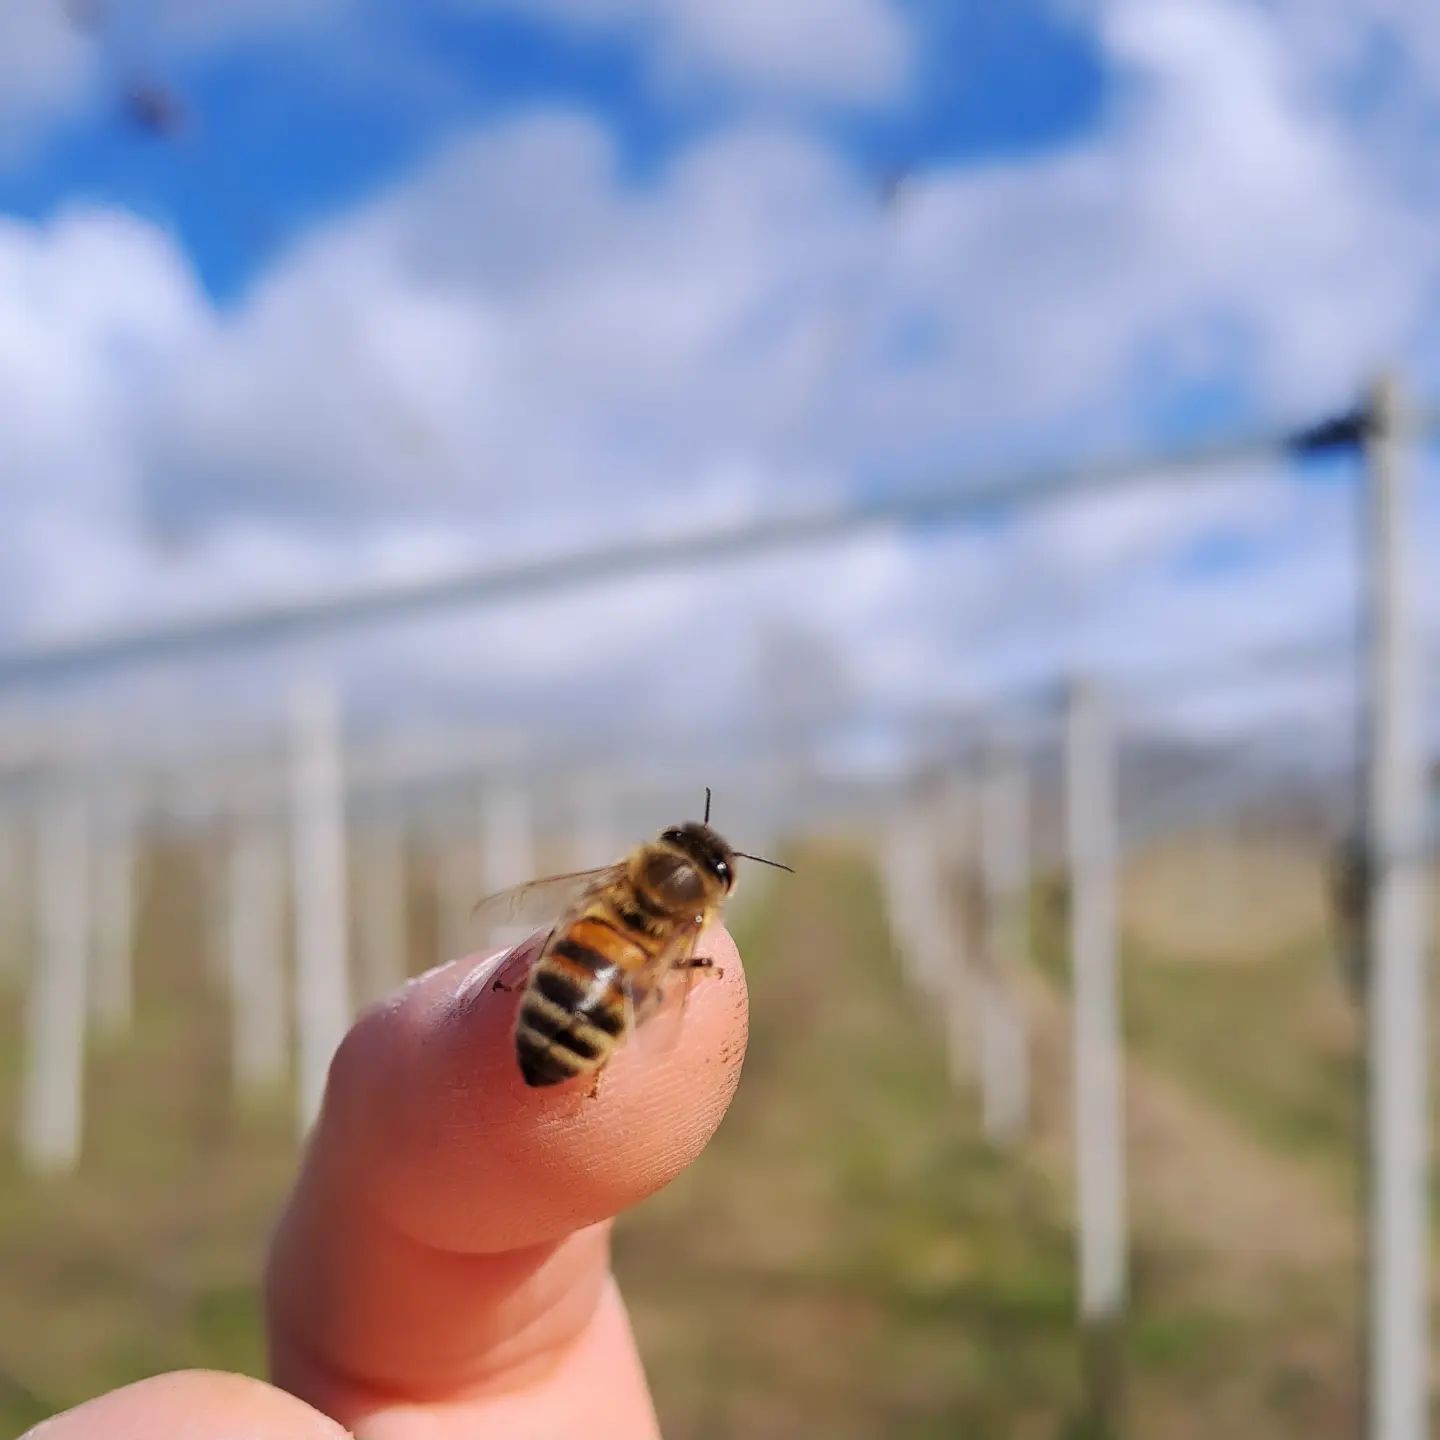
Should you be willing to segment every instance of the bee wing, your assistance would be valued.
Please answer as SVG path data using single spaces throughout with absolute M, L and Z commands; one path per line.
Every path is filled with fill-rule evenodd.
M 516 927 L 532 929 L 561 917 L 574 907 L 583 896 L 612 882 L 624 868 L 624 861 L 612 865 L 581 871 L 543 877 L 497 892 L 478 901 L 471 913 L 471 921 L 487 930 Z
M 685 927 L 656 958 L 629 978 L 628 989 L 632 1030 L 637 1048 L 655 1055 L 669 1050 L 679 1039 L 695 973 L 689 965 L 705 927 L 701 924 Z

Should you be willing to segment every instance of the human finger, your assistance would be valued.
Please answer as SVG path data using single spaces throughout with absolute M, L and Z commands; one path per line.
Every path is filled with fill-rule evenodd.
M 718 927 L 704 939 L 716 972 L 694 984 L 677 1044 L 657 1050 L 636 1042 L 620 1046 L 592 1100 L 584 1082 L 541 1090 L 523 1084 L 511 1038 L 521 986 L 541 942 L 539 936 L 509 955 L 440 966 L 361 1019 L 335 1058 L 323 1111 L 273 1248 L 267 1287 L 276 1379 L 340 1417 L 478 1402 L 484 1406 L 528 1387 L 538 1401 L 541 1379 L 578 1358 L 604 1356 L 632 1399 L 607 1392 L 612 1409 L 647 1414 L 649 1404 L 618 1298 L 608 1300 L 608 1219 L 671 1181 L 698 1155 L 718 1124 L 737 1083 L 746 1040 L 746 994 L 738 954 Z M 593 1395 L 575 1401 L 591 1435 L 650 1433 L 646 1430 L 596 1430 Z
M 347 1433 L 340 1424 L 288 1393 L 250 1377 L 221 1372 L 185 1371 L 155 1376 L 104 1394 L 47 1420 L 27 1433 L 21 1440 L 195 1440 L 346 1440 Z

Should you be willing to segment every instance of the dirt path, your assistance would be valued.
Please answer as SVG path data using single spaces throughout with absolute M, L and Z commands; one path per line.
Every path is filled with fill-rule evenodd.
M 1287 1270 L 1308 1276 L 1323 1270 L 1340 1271 L 1356 1262 L 1356 1223 L 1325 1185 L 1302 1166 L 1238 1129 L 1232 1120 L 1180 1081 L 1136 1057 L 1132 1049 L 1125 1059 L 1126 1099 L 1132 1206 L 1136 1226 L 1171 1236 L 1176 1243 L 1205 1255 L 1211 1278 L 1220 1293 L 1236 1294 Z M 1070 1016 L 1067 1006 L 1042 976 L 1027 977 L 1026 1002 L 1031 1021 L 1035 1063 L 1037 1142 L 1048 1163 L 1073 1169 Z
M 1243 1433 L 1253 1433 L 1257 1413 L 1276 1413 L 1276 1434 L 1297 1433 L 1339 1437 L 1352 1432 L 1358 1402 L 1357 1341 L 1357 1222 L 1317 1176 L 1250 1136 L 1203 1097 L 1131 1052 L 1126 1056 L 1127 1177 L 1139 1309 L 1198 1307 L 1234 1320 L 1257 1337 L 1238 1365 L 1216 1376 L 1216 1389 L 1194 1421 L 1193 1434 L 1211 1435 L 1231 1418 Z M 1039 974 L 1026 977 L 1025 999 L 1033 1027 L 1035 1158 L 1067 1185 L 1073 1184 L 1070 1013 L 1063 997 Z M 1168 1440 L 1192 1433 L 1155 1386 L 1141 1381 L 1134 1396 L 1137 1413 L 1163 1416 Z

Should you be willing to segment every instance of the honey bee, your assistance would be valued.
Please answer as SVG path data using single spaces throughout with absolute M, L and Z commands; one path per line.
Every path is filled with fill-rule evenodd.
M 535 881 L 480 903 L 517 902 L 529 894 L 562 888 L 573 897 L 551 930 L 530 973 L 518 1012 L 514 1038 L 517 1063 L 527 1086 L 547 1087 L 590 1075 L 598 1087 L 600 1073 L 624 1038 L 661 1007 L 666 979 L 678 971 L 690 975 L 715 968 L 713 959 L 695 955 L 697 940 L 734 889 L 737 857 L 789 870 L 788 866 L 736 851 L 709 826 L 709 790 L 704 821 L 683 823 L 636 847 L 619 863 L 593 870 Z

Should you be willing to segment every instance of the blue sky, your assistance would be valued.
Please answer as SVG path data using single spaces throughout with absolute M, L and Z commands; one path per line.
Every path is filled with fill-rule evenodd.
M 1108 88 L 1103 58 L 1083 25 L 1035 0 L 988 8 L 925 2 L 901 8 L 914 50 L 905 84 L 875 102 L 849 103 L 843 95 L 750 94 L 712 78 L 673 91 L 652 85 L 646 62 L 653 40 L 645 23 L 579 32 L 516 9 L 471 10 L 434 0 L 347 8 L 282 39 L 263 33 L 219 49 L 177 54 L 134 22 L 135 6 L 114 5 L 95 33 L 96 82 L 81 102 L 0 172 L 0 209 L 39 222 L 78 198 L 120 204 L 174 229 L 213 300 L 233 304 L 287 243 L 394 183 L 459 132 L 557 106 L 584 108 L 615 138 L 622 176 L 637 186 L 700 138 L 768 112 L 804 124 L 879 186 L 897 169 L 1004 159 L 1067 144 L 1100 124 Z M 129 116 L 122 96 L 135 85 L 157 86 L 173 97 L 183 117 L 183 134 L 160 138 Z
M 1294 0 L 788 0 L 423 0 L 75 1 L 78 27 L 58 0 L 16 0 L 0 23 L 0 469 L 17 479 L 0 498 L 0 624 L 13 640 L 621 536 L 782 512 L 961 473 L 1174 444 L 1310 419 L 1349 403 L 1380 361 L 1401 363 L 1416 393 L 1440 396 L 1440 194 L 1427 163 L 1440 127 L 1440 23 L 1421 0 L 1311 7 Z M 700 646 L 717 579 L 678 575 L 504 617 L 483 629 L 507 694 L 538 699 L 649 615 L 743 697 L 776 614 L 842 654 L 857 694 L 934 701 L 1072 666 L 1225 653 L 1344 628 L 1353 582 L 1345 487 L 1277 469 L 1182 494 L 1135 493 L 924 540 L 893 533 L 833 554 L 733 571 L 725 634 Z M 478 633 L 470 621 L 409 631 L 389 663 L 424 695 L 463 689 L 451 657 Z M 163 90 L 184 123 L 157 135 L 128 120 L 122 96 L 137 84 Z M 677 665 L 668 703 L 683 713 L 699 661 Z M 1416 535 L 1440 539 L 1430 498 Z

